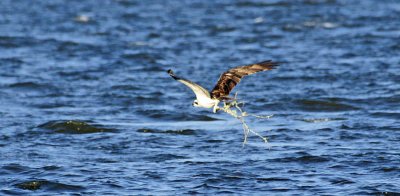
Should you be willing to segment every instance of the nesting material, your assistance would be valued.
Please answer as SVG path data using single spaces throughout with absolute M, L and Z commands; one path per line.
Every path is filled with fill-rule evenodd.
M 243 144 L 244 146 L 247 142 L 247 139 L 249 135 L 249 133 L 252 133 L 260 138 L 266 143 L 268 142 L 268 138 L 261 135 L 257 132 L 251 129 L 250 128 L 247 124 L 244 117 L 251 116 L 258 118 L 261 118 L 268 119 L 272 117 L 272 115 L 264 116 L 249 114 L 242 109 L 239 105 L 245 105 L 242 103 L 237 101 L 236 96 L 237 98 L 237 94 L 235 94 L 235 98 L 228 102 L 224 102 L 224 106 L 218 110 L 221 110 L 226 113 L 234 117 L 239 120 L 242 124 L 244 133 L 244 137 Z

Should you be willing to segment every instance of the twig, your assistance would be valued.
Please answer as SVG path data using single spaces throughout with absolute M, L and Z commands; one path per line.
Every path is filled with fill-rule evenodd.
M 223 108 L 220 108 L 221 110 L 230 115 L 241 121 L 242 125 L 243 125 L 244 137 L 243 146 L 247 143 L 247 139 L 250 132 L 262 139 L 266 144 L 268 141 L 267 137 L 262 136 L 257 132 L 249 128 L 244 118 L 247 116 L 252 116 L 258 118 L 263 118 L 268 119 L 272 117 L 274 115 L 262 116 L 245 113 L 239 105 L 241 104 L 243 105 L 245 104 L 241 102 L 237 102 L 237 94 L 235 94 L 233 101 L 228 102 L 224 102 L 224 104 Z

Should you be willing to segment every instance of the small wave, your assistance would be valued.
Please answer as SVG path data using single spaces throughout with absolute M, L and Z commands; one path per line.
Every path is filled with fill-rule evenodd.
M 333 121 L 337 121 L 346 120 L 346 118 L 310 118 L 308 119 L 300 119 L 298 120 L 310 123 L 317 123 L 324 122 Z
M 140 129 L 136 131 L 142 133 L 153 133 L 168 134 L 185 135 L 196 135 L 196 131 L 191 129 L 175 130 L 165 130 L 149 129 Z
M 342 124 L 340 127 L 340 129 L 349 130 L 376 130 L 389 131 L 387 130 L 394 131 L 400 131 L 400 127 L 396 126 L 377 126 L 367 123 L 355 123 L 353 124 L 349 124 L 351 125 L 346 124 Z
M 400 119 L 400 113 L 396 112 L 375 112 L 370 114 L 374 117 L 390 118 L 395 119 Z
M 30 46 L 38 43 L 37 40 L 33 39 L 30 37 L 11 36 L 10 36 L 0 36 L 0 46 L 3 48 L 14 48 L 22 46 Z
M 24 94 L 35 93 L 33 94 L 38 93 L 38 95 L 43 96 L 43 95 L 58 94 L 59 92 L 59 88 L 50 84 L 44 83 L 40 83 L 31 81 L 27 81 L 25 82 L 19 82 L 13 83 L 8 85 L 8 88 L 13 91 L 16 92 L 16 91 L 26 93 Z
M 143 90 L 140 87 L 132 85 L 121 84 L 117 84 L 117 85 L 110 86 L 112 87 L 109 89 L 116 90 L 130 91 L 134 91 Z
M 6 166 L 1 167 L 2 170 L 5 171 L 3 170 L 9 171 L 13 173 L 18 173 L 24 171 L 28 168 L 29 169 L 28 167 L 23 166 L 19 164 L 11 163 L 13 164 L 4 165 Z
M 65 121 L 61 120 L 59 121 L 50 121 L 46 123 L 39 125 L 38 128 L 46 129 L 49 130 L 53 131 L 57 133 L 81 134 L 93 133 L 102 132 L 111 132 L 114 130 L 106 128 L 98 125 L 91 125 L 85 122 L 72 120 L 69 120 Z
M 149 63 L 157 63 L 157 60 L 164 59 L 159 54 L 153 53 L 139 52 L 135 52 L 137 53 L 130 53 L 122 54 L 121 57 L 122 59 L 129 60 L 134 60 L 143 61 Z
M 7 66 L 12 65 L 20 65 L 24 63 L 24 61 L 22 59 L 14 57 L 9 57 L 11 58 L 0 58 L 0 63 L 7 68 Z
M 341 178 L 336 178 L 338 179 L 334 179 L 330 181 L 332 184 L 338 184 L 342 185 L 347 184 L 352 184 L 356 182 L 347 179 Z
M 14 88 L 20 88 L 27 89 L 25 88 L 32 89 L 37 89 L 44 88 L 47 86 L 45 85 L 40 84 L 33 82 L 17 82 L 19 83 L 14 83 L 9 85 L 9 87 Z
M 261 2 L 263 1 L 258 2 L 244 1 L 240 1 L 236 3 L 236 6 L 241 7 L 258 7 L 256 8 L 265 7 L 286 7 L 290 5 L 290 3 L 282 1 L 274 2 Z
M 188 157 L 172 154 L 156 154 L 158 155 L 153 155 L 143 158 L 152 162 L 156 162 L 172 160 L 181 159 L 185 159 Z
M 291 181 L 291 179 L 278 177 L 269 177 L 263 178 L 265 177 L 258 177 L 260 178 L 256 178 L 256 180 L 261 181 Z
M 226 142 L 224 140 L 214 139 L 209 139 L 211 140 L 207 140 L 204 142 L 211 143 L 217 143 Z
M 313 163 L 318 162 L 326 162 L 331 160 L 328 158 L 327 158 L 320 156 L 307 155 L 305 156 L 298 157 L 295 159 L 296 161 L 307 162 Z
M 326 162 L 330 161 L 330 159 L 322 156 L 306 155 L 302 155 L 304 156 L 294 157 L 289 157 L 273 159 L 276 161 L 281 162 L 294 162 L 311 163 L 315 163 Z
M 308 111 L 332 111 L 332 112 L 336 111 L 340 111 L 357 110 L 358 108 L 354 106 L 346 104 L 330 101 L 314 100 L 300 99 L 295 102 L 300 109 Z
M 395 167 L 384 167 L 380 168 L 381 171 L 388 172 L 400 172 L 400 167 L 399 167 L 393 166 Z
M 171 120 L 190 121 L 214 121 L 221 120 L 207 115 L 192 114 L 182 113 L 172 112 L 168 112 L 165 110 L 141 110 L 143 111 L 139 111 L 139 113 L 151 118 L 158 119 L 167 120 Z

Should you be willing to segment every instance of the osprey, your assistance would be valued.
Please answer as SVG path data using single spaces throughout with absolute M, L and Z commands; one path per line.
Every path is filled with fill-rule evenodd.
M 244 76 L 250 75 L 258 72 L 270 70 L 275 68 L 279 64 L 268 59 L 268 61 L 265 61 L 249 65 L 235 67 L 223 73 L 220 77 L 217 83 L 211 92 L 207 91 L 206 89 L 199 85 L 189 80 L 176 76 L 170 68 L 167 72 L 171 77 L 187 86 L 195 93 L 196 97 L 192 105 L 196 107 L 210 108 L 213 107 L 213 112 L 216 113 L 220 101 L 224 101 L 230 99 L 228 96 L 230 92 L 240 81 Z

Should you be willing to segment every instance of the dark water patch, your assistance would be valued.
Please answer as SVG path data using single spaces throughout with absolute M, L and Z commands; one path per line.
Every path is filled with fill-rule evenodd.
M 211 183 L 208 183 L 206 182 L 192 188 L 196 189 L 200 189 L 205 190 L 203 189 L 207 190 L 212 189 L 220 190 L 222 187 L 214 185 L 210 185 L 216 180 L 214 179 L 209 179 L 206 181 L 211 181 Z
M 331 159 L 327 157 L 321 156 L 308 155 L 304 155 L 304 156 L 293 157 L 289 157 L 273 159 L 273 161 L 280 162 L 298 162 L 306 164 L 311 163 L 319 163 L 331 161 Z
M 265 137 L 268 138 L 268 141 L 277 141 L 277 140 L 289 142 L 290 141 L 298 140 L 297 136 L 292 135 L 294 134 L 279 132 L 281 133 L 272 133 Z
M 336 130 L 332 128 L 322 128 L 317 130 L 320 132 L 333 132 Z
M 106 158 L 98 158 L 94 160 L 95 162 L 102 163 L 118 163 L 118 161 Z
M 50 121 L 46 123 L 39 125 L 38 128 L 49 130 L 56 133 L 78 134 L 87 134 L 92 133 L 107 132 L 111 132 L 115 131 L 115 130 L 103 127 L 102 125 L 94 124 L 92 125 L 85 122 L 73 120 L 59 120 L 55 121 Z
M 141 110 L 143 111 L 139 111 L 139 113 L 146 116 L 154 119 L 165 120 L 170 120 L 189 121 L 216 121 L 221 120 L 207 115 L 192 114 L 184 113 L 180 113 L 172 111 L 162 110 Z
M 11 58 L 0 58 L 0 64 L 4 70 L 10 69 L 10 70 L 14 71 L 14 69 L 19 69 L 21 65 L 25 63 L 22 59 L 14 57 L 9 57 Z M 7 75 L 10 75 L 14 73 L 12 72 L 7 72 L 6 76 Z M 1 73 L 3 75 L 4 73 L 5 72 Z
M 357 139 L 363 138 L 363 134 L 359 133 L 355 133 L 350 131 L 340 131 L 338 134 L 338 139 L 344 141 L 355 140 L 359 140 Z
M 48 165 L 50 166 L 45 166 L 40 169 L 42 169 L 46 171 L 52 171 L 61 169 L 61 167 L 54 165 Z
M 117 3 L 125 7 L 130 7 L 134 6 L 133 7 L 138 5 L 139 4 L 135 1 L 118 0 L 116 0 Z
M 157 60 L 163 59 L 159 54 L 144 52 L 138 52 L 134 53 L 127 53 L 122 55 L 121 58 L 128 60 L 137 60 L 149 63 L 157 63 Z
M 382 126 L 378 128 L 378 130 L 389 131 L 400 131 L 400 126 Z
M 161 65 L 154 63 L 154 65 L 150 66 L 145 66 L 141 68 L 138 70 L 136 71 L 147 72 L 162 73 L 166 72 L 164 71 L 167 70 L 167 67 L 165 67 Z
M 320 156 L 315 156 L 310 155 L 306 156 L 303 156 L 295 158 L 299 161 L 307 163 L 314 163 L 327 162 L 331 160 L 331 159 L 326 157 Z
M 224 140 L 212 139 L 211 140 L 207 140 L 204 142 L 211 143 L 217 143 L 226 142 Z
M 354 106 L 337 102 L 328 101 L 318 100 L 313 100 L 301 99 L 294 102 L 298 105 L 296 106 L 301 109 L 306 111 L 310 111 L 323 112 L 323 111 L 328 112 L 347 111 L 352 110 L 358 110 L 358 108 Z
M 400 113 L 398 112 L 374 112 L 369 114 L 374 117 L 387 118 L 396 119 L 396 120 L 400 119 Z
M 26 90 L 29 89 L 44 89 L 53 88 L 53 86 L 46 84 L 41 84 L 34 82 L 19 82 L 11 84 L 8 86 L 11 88 L 13 88 Z
M 395 125 L 385 126 L 387 125 L 382 126 L 377 124 L 373 124 L 375 123 L 371 121 L 368 122 L 360 123 L 359 122 L 355 123 L 350 123 L 342 124 L 340 127 L 340 129 L 347 130 L 361 130 L 365 132 L 378 131 L 376 130 L 387 131 L 399 131 L 400 129 L 400 127 Z
M 305 119 L 298 119 L 298 120 L 310 123 L 319 123 L 324 122 L 335 121 L 339 121 L 346 120 L 346 118 L 309 118 Z
M 184 164 L 191 165 L 206 165 L 210 163 L 211 162 L 203 161 L 185 161 Z M 202 177 L 203 175 L 207 175 L 212 176 L 212 174 L 199 174 L 201 175 L 197 175 L 193 177 Z
M 329 181 L 333 184 L 341 184 L 339 185 L 351 184 L 355 183 L 354 181 L 342 178 L 336 178 L 338 179 L 333 179 Z
M 4 48 L 8 49 L 9 48 L 14 48 L 26 46 L 30 46 L 38 43 L 37 40 L 34 39 L 29 37 L 8 36 L 0 36 L 0 48 Z
M 139 87 L 138 86 L 125 84 L 120 84 L 122 85 L 117 85 L 111 86 L 111 88 L 109 89 L 115 90 L 130 91 L 138 91 L 143 89 Z
M 151 155 L 143 158 L 146 160 L 153 162 L 159 162 L 173 160 L 181 159 L 185 159 L 189 158 L 184 156 L 172 154 L 158 154 L 154 155 Z
M 258 177 L 257 179 L 256 177 L 256 180 L 261 181 L 273 182 L 274 181 L 291 181 L 291 179 L 279 177 L 264 177 L 266 178 L 262 177 Z
M 93 151 L 100 150 L 104 152 L 106 152 L 110 154 L 122 154 L 126 153 L 127 149 L 132 145 L 129 144 L 132 144 L 132 141 L 120 141 L 122 142 L 108 143 L 103 143 L 100 145 L 97 143 L 92 143 L 86 147 L 89 150 Z M 109 158 L 101 158 L 97 160 L 99 161 L 113 162 L 115 159 L 112 157 L 107 157 Z M 86 157 L 85 160 L 86 161 L 93 161 L 90 157 Z M 158 139 L 160 138 L 155 138 Z
M 275 192 L 287 192 L 292 190 L 289 188 L 279 187 L 281 188 L 272 188 L 271 190 Z
M 98 80 L 101 78 L 101 74 L 96 72 L 92 70 L 86 70 L 85 72 L 72 70 L 67 70 L 69 71 L 61 71 L 57 72 L 57 76 L 58 75 L 64 79 L 76 81 L 77 80 L 89 80 L 87 81 L 94 80 Z
M 396 166 L 392 166 L 394 167 L 383 167 L 378 170 L 380 170 L 384 172 L 400 172 L 400 167 Z
M 147 171 L 143 173 L 144 176 L 154 179 L 162 179 L 163 177 L 163 175 L 155 171 Z
M 140 15 L 137 13 L 126 13 L 121 15 L 122 18 L 131 20 L 135 19 L 140 18 Z
M 225 180 L 230 181 L 232 181 L 242 180 L 249 179 L 243 175 L 242 176 L 236 175 L 228 175 L 221 177 Z
M 196 130 L 189 129 L 175 130 L 166 130 L 150 129 L 140 129 L 136 131 L 140 133 L 153 133 L 168 134 L 185 135 L 196 135 Z
M 8 88 L 4 92 L 22 97 L 45 97 L 49 96 L 49 97 L 57 95 L 61 92 L 59 88 L 53 85 L 46 83 L 42 83 L 30 81 L 26 81 L 28 82 L 19 82 L 13 83 L 8 85 Z M 31 103 L 33 102 L 31 101 L 26 101 Z
M 270 135 L 271 139 L 271 141 L 273 137 L 278 138 L 281 140 L 290 141 L 294 140 L 298 140 L 299 135 L 305 134 L 304 133 L 304 131 L 300 129 L 293 129 L 283 128 L 279 128 L 277 129 L 271 130 Z
M 97 50 L 97 46 L 85 43 L 73 41 L 68 41 L 52 39 L 46 40 L 56 42 L 58 46 L 57 49 L 60 52 L 78 52 L 79 50 L 85 50 L 90 51 Z M 81 52 L 83 51 L 79 51 Z
M 33 104 L 35 107 L 43 109 L 48 109 L 63 108 L 63 107 L 68 108 L 68 107 L 72 108 L 76 105 L 71 104 L 57 103 L 58 102 L 54 103 L 48 102 L 49 103 L 45 103 Z
M 85 188 L 81 186 L 75 185 L 70 185 L 57 182 L 55 182 L 44 180 L 30 180 L 28 181 L 27 181 L 15 184 L 15 186 L 21 189 L 28 190 L 32 190 L 32 191 L 36 190 L 55 191 L 80 191 L 85 190 Z
M 5 170 L 11 173 L 19 173 L 25 171 L 29 169 L 28 167 L 24 166 L 14 163 L 10 164 L 9 164 L 1 167 L 2 170 Z
M 141 95 L 143 96 L 136 96 L 134 99 L 134 103 L 137 104 L 159 104 L 167 102 L 159 96 Z
M 237 8 L 238 7 L 251 7 L 255 8 L 266 7 L 287 7 L 291 5 L 290 3 L 283 1 L 270 2 L 252 1 L 240 1 L 236 3 Z
M 387 110 L 391 110 L 396 104 L 400 102 L 400 97 L 396 96 L 378 96 L 380 97 L 374 96 L 365 96 L 367 97 L 359 98 L 344 98 L 334 97 L 324 98 L 324 100 L 331 102 L 338 102 L 348 104 L 353 106 L 356 105 L 356 107 L 361 108 L 368 108 L 373 105 L 375 107 L 372 109 L 376 110 L 381 108 Z M 375 94 L 377 92 L 368 92 L 371 93 Z M 388 92 L 384 93 L 387 94 L 391 94 Z M 379 112 L 381 111 L 373 111 L 375 112 Z M 387 111 L 383 111 L 381 112 L 386 112 Z
M 328 168 L 343 170 L 346 169 L 350 168 L 349 167 L 349 165 L 345 164 L 347 165 L 341 164 L 335 164 L 337 165 L 333 165 Z
M 208 26 L 210 35 L 217 35 L 219 33 L 228 32 L 232 32 L 236 30 L 236 27 L 232 26 L 224 25 L 215 25 L 211 26 Z

